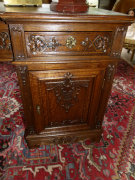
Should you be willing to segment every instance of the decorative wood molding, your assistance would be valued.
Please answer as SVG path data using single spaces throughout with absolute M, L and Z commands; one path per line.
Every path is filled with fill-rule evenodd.
M 81 87 L 88 88 L 89 84 L 89 80 L 82 80 L 75 82 L 77 81 L 72 80 L 73 75 L 69 72 L 68 72 L 64 75 L 64 79 L 63 80 L 56 83 L 55 84 L 50 82 L 48 83 L 46 83 L 47 89 L 45 90 L 49 91 L 53 90 L 57 99 L 57 104 L 63 108 L 64 108 L 67 113 L 68 113 L 71 107 L 75 105 L 75 102 L 76 104 L 78 100 L 77 96 L 78 96 L 81 89 Z
M 82 45 L 85 49 L 85 51 L 91 48 L 91 47 L 95 47 L 93 48 L 99 51 L 101 51 L 105 53 L 107 52 L 107 48 L 111 47 L 109 45 L 109 38 L 106 36 L 102 36 L 98 35 L 94 40 L 90 40 L 87 36 L 84 41 L 82 41 L 81 45 L 82 43 Z
M 22 82 L 23 85 L 26 86 L 27 76 L 27 66 L 17 66 L 17 69 L 20 75 Z
M 4 50 L 10 50 L 11 48 L 11 44 L 9 38 L 9 34 L 6 32 L 0 32 L 0 49 L 4 49 L 2 50 L 6 49 Z

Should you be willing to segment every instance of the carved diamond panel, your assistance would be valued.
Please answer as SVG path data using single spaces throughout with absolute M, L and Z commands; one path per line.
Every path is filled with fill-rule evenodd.
M 92 40 L 88 37 L 86 37 L 84 41 L 81 42 L 83 43 L 81 43 L 84 48 L 85 51 L 90 49 L 92 46 L 97 52 L 97 50 L 102 52 L 105 53 L 107 52 L 107 48 L 109 47 L 109 38 L 105 36 L 101 36 L 99 35 L 93 40 Z

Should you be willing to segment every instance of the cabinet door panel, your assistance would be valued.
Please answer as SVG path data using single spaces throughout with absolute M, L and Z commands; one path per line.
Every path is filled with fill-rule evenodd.
M 81 124 L 86 125 L 87 129 L 91 129 L 95 127 L 93 120 L 94 115 L 96 111 L 98 104 L 96 103 L 100 97 L 101 86 L 103 81 L 104 74 L 104 70 L 83 70 L 76 69 L 78 70 L 74 70 L 40 71 L 30 71 L 29 75 L 30 77 L 30 82 L 32 94 L 34 109 L 35 120 L 36 126 L 36 131 L 39 133 L 44 131 L 49 128 L 60 127 L 66 127 L 70 125 L 77 126 Z M 81 126 L 78 127 L 81 128 Z

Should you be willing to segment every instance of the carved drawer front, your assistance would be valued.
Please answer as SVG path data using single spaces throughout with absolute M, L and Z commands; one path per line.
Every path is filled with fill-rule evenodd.
M 66 127 L 71 125 L 77 128 L 80 124 L 79 128 L 85 127 L 85 129 L 93 129 L 97 126 L 94 122 L 94 118 L 98 107 L 98 101 L 100 97 L 100 93 L 104 75 L 104 70 L 81 70 L 77 70 L 45 71 L 30 71 L 29 74 L 30 80 L 30 84 L 32 95 L 34 109 L 35 121 L 35 131 L 39 133 L 43 133 L 50 128 L 64 127 L 66 131 Z
M 27 51 L 28 57 L 39 56 L 43 56 L 51 54 L 52 55 L 56 54 L 63 55 L 87 55 L 91 54 L 96 55 L 109 55 L 110 53 L 111 48 L 112 44 L 111 40 L 112 38 L 112 32 L 25 32 L 25 35 L 27 47 Z

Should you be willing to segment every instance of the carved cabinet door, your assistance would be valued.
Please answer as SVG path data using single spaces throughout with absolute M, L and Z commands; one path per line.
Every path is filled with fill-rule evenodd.
M 95 129 L 96 125 L 93 120 L 97 112 L 98 104 L 101 92 L 101 85 L 102 87 L 105 71 L 104 70 L 74 69 L 70 70 L 61 70 L 39 71 L 29 71 L 30 84 L 32 95 L 32 99 L 33 103 L 35 120 L 34 125 L 36 133 L 43 133 L 51 128 L 55 129 L 59 127 L 66 130 L 67 127 L 71 127 L 74 128 L 70 131 L 74 131 L 74 129 L 79 130 L 82 128 L 87 130 L 91 129 Z

